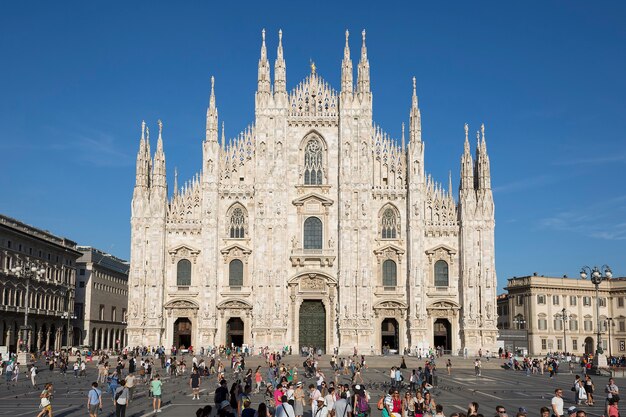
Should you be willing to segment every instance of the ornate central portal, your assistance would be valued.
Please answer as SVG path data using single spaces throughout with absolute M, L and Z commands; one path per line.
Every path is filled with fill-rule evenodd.
M 318 300 L 304 300 L 300 306 L 299 317 L 299 346 L 301 350 L 304 347 L 313 347 L 316 351 L 320 349 L 324 352 L 326 348 L 326 312 L 323 302 Z

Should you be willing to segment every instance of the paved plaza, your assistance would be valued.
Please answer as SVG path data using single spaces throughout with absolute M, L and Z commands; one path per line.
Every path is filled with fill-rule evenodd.
M 493 359 L 489 362 L 483 361 L 482 377 L 475 377 L 472 360 L 452 357 L 453 368 L 452 375 L 448 376 L 444 366 L 447 356 L 437 360 L 438 370 L 438 384 L 432 391 L 435 401 L 444 406 L 444 414 L 448 415 L 455 411 L 466 411 L 469 401 L 477 401 L 480 406 L 479 412 L 486 417 L 493 417 L 496 404 L 506 406 L 509 417 L 514 417 L 519 407 L 527 407 L 530 416 L 538 416 L 540 407 L 549 405 L 555 388 L 559 387 L 564 390 L 565 408 L 574 404 L 573 394 L 570 390 L 575 375 L 563 371 L 552 380 L 547 374 L 526 376 L 523 372 L 507 371 L 500 368 L 503 360 Z M 86 378 L 75 379 L 71 371 L 64 377 L 57 370 L 51 372 L 39 363 L 41 371 L 38 376 L 39 390 L 34 390 L 23 372 L 17 384 L 7 384 L 3 376 L 0 381 L 0 415 L 21 416 L 35 416 L 38 412 L 39 394 L 45 382 L 52 382 L 54 386 L 53 410 L 55 416 L 87 416 L 86 396 L 92 382 L 96 380 L 97 372 L 95 362 L 88 365 Z M 162 416 L 195 416 L 196 409 L 207 404 L 213 405 L 213 393 L 218 384 L 215 377 L 204 378 L 201 385 L 201 401 L 192 401 L 187 375 L 178 377 L 164 377 Z M 371 394 L 372 416 L 379 416 L 380 412 L 376 408 L 376 403 L 387 383 L 390 366 L 400 365 L 400 356 L 390 357 L 367 357 L 369 369 L 363 372 L 366 387 Z M 147 386 L 139 384 L 135 392 L 135 400 L 129 405 L 126 416 L 152 416 L 151 400 L 147 395 Z M 604 387 L 608 378 L 593 376 L 597 394 L 595 407 L 582 406 L 591 417 L 604 415 Z M 104 409 L 101 416 L 115 415 L 111 394 L 103 393 Z M 300 380 L 303 380 L 302 358 L 298 356 L 286 356 L 284 363 L 298 365 Z M 423 360 L 407 358 L 408 369 L 402 372 L 408 383 L 410 370 L 424 364 Z M 265 377 L 267 368 L 263 359 L 259 357 L 247 358 L 247 367 L 263 366 L 262 373 Z M 329 357 L 323 357 L 320 364 L 327 377 L 331 376 Z M 623 390 L 625 379 L 621 371 L 616 376 L 617 385 Z M 264 399 L 262 394 L 252 395 L 254 409 Z M 228 368 L 226 375 L 227 380 L 232 383 L 232 374 Z M 349 377 L 341 375 L 340 382 L 349 383 Z M 305 417 L 310 417 L 310 408 L 305 406 Z M 304 379 L 306 386 L 314 379 Z M 111 358 L 110 363 L 116 362 Z

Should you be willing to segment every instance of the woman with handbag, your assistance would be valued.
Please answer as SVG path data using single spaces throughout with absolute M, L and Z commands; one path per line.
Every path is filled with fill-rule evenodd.
M 585 376 L 584 385 L 587 396 L 587 400 L 586 404 L 589 405 L 594 405 L 594 401 L 593 397 L 594 387 L 593 382 L 588 373 Z
M 415 417 L 423 417 L 424 411 L 424 399 L 420 391 L 418 390 L 413 398 L 414 402 L 414 413 Z
M 414 417 L 415 415 L 415 402 L 413 397 L 411 391 L 407 391 L 402 401 L 402 417 Z

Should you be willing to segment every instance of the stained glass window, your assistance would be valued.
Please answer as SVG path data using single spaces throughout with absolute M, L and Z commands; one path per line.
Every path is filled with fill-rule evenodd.
M 191 286 L 191 262 L 186 259 L 181 259 L 177 264 L 177 286 Z
M 384 211 L 382 219 L 382 239 L 396 239 L 397 227 L 397 221 L 395 213 L 393 209 L 389 208 Z
M 383 264 L 383 287 L 393 287 L 397 286 L 397 267 L 396 263 L 392 260 L 386 260 Z
M 241 260 L 235 259 L 230 262 L 229 267 L 229 286 L 243 286 L 243 264 Z
M 305 148 L 304 163 L 304 185 L 318 185 L 322 184 L 323 179 L 322 156 L 322 147 L 319 139 L 315 138 L 309 140 Z
M 322 223 L 320 219 L 316 217 L 310 217 L 305 220 L 304 225 L 304 249 L 322 249 Z
M 245 232 L 245 216 L 243 210 L 237 206 L 232 212 L 230 220 L 230 238 L 239 239 L 244 238 Z

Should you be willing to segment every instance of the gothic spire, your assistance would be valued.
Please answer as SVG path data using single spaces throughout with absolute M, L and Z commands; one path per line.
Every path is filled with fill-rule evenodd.
M 262 39 L 261 54 L 258 65 L 258 84 L 257 91 L 258 93 L 269 94 L 270 92 L 270 67 L 269 62 L 267 58 L 267 50 L 265 42 L 265 28 L 262 31 Z
M 412 102 L 410 114 L 410 142 L 421 142 L 421 114 L 418 105 L 418 101 L 416 91 L 416 78 L 413 76 L 412 83 L 413 81 Z
M 215 77 L 211 76 L 211 90 L 210 95 L 209 106 L 207 110 L 206 123 L 206 134 L 205 141 L 217 141 L 218 137 L 218 111 L 216 107 L 216 103 L 214 87 L 214 78 Z
M 402 123 L 401 137 L 402 143 L 402 150 L 406 149 L 405 148 L 405 124 L 403 121 Z
M 487 151 L 485 137 L 485 129 L 484 124 L 481 124 L 481 128 L 480 131 L 482 140 L 479 142 L 477 150 L 477 180 L 478 190 L 491 190 L 490 167 L 490 163 Z M 477 139 L 478 137 L 478 131 L 477 133 Z
M 178 193 L 178 176 L 177 167 L 175 167 L 174 172 L 174 188 L 173 193 L 175 197 Z
M 224 122 L 222 122 L 222 129 L 221 140 L 222 148 L 226 149 L 225 148 L 226 144 L 225 135 L 225 129 Z
M 286 93 L 286 65 L 283 54 L 282 37 L 282 30 L 279 30 L 279 42 L 277 50 L 277 57 L 275 63 L 275 67 L 274 74 L 275 72 L 274 87 L 274 93 Z
M 469 128 L 467 122 L 464 127 L 465 131 L 465 135 L 464 152 L 461 159 L 461 174 L 460 172 L 461 180 L 461 193 L 466 192 L 474 189 L 474 166 L 470 150 L 470 146 L 469 142 L 468 137 Z
M 346 41 L 344 49 L 344 55 L 342 63 L 342 68 L 341 91 L 353 93 L 353 70 L 352 61 L 350 56 L 349 41 L 349 31 L 346 29 L 345 36 Z
M 154 159 L 153 174 L 153 186 L 166 188 L 166 180 L 165 157 L 163 149 L 162 130 L 163 123 L 159 119 L 158 123 L 159 129 L 157 144 L 157 149 L 155 153 Z
M 149 185 L 149 180 L 148 161 L 150 158 L 149 154 L 145 151 L 147 150 L 145 137 L 146 129 L 146 125 L 145 121 L 142 121 L 141 128 L 141 134 L 139 150 L 137 155 L 136 166 L 136 187 L 143 188 L 147 188 Z
M 146 134 L 146 151 L 145 155 L 146 161 L 146 170 L 148 178 L 147 177 L 148 182 L 148 186 L 149 188 L 152 184 L 152 166 L 153 166 L 152 162 L 150 142 L 150 135 L 149 128 L 146 124 L 145 130 Z
M 365 40 L 366 34 L 365 30 L 362 31 L 362 39 L 361 58 L 358 66 L 358 70 L 357 93 L 370 93 L 370 77 L 369 64 L 367 56 L 367 49 Z

